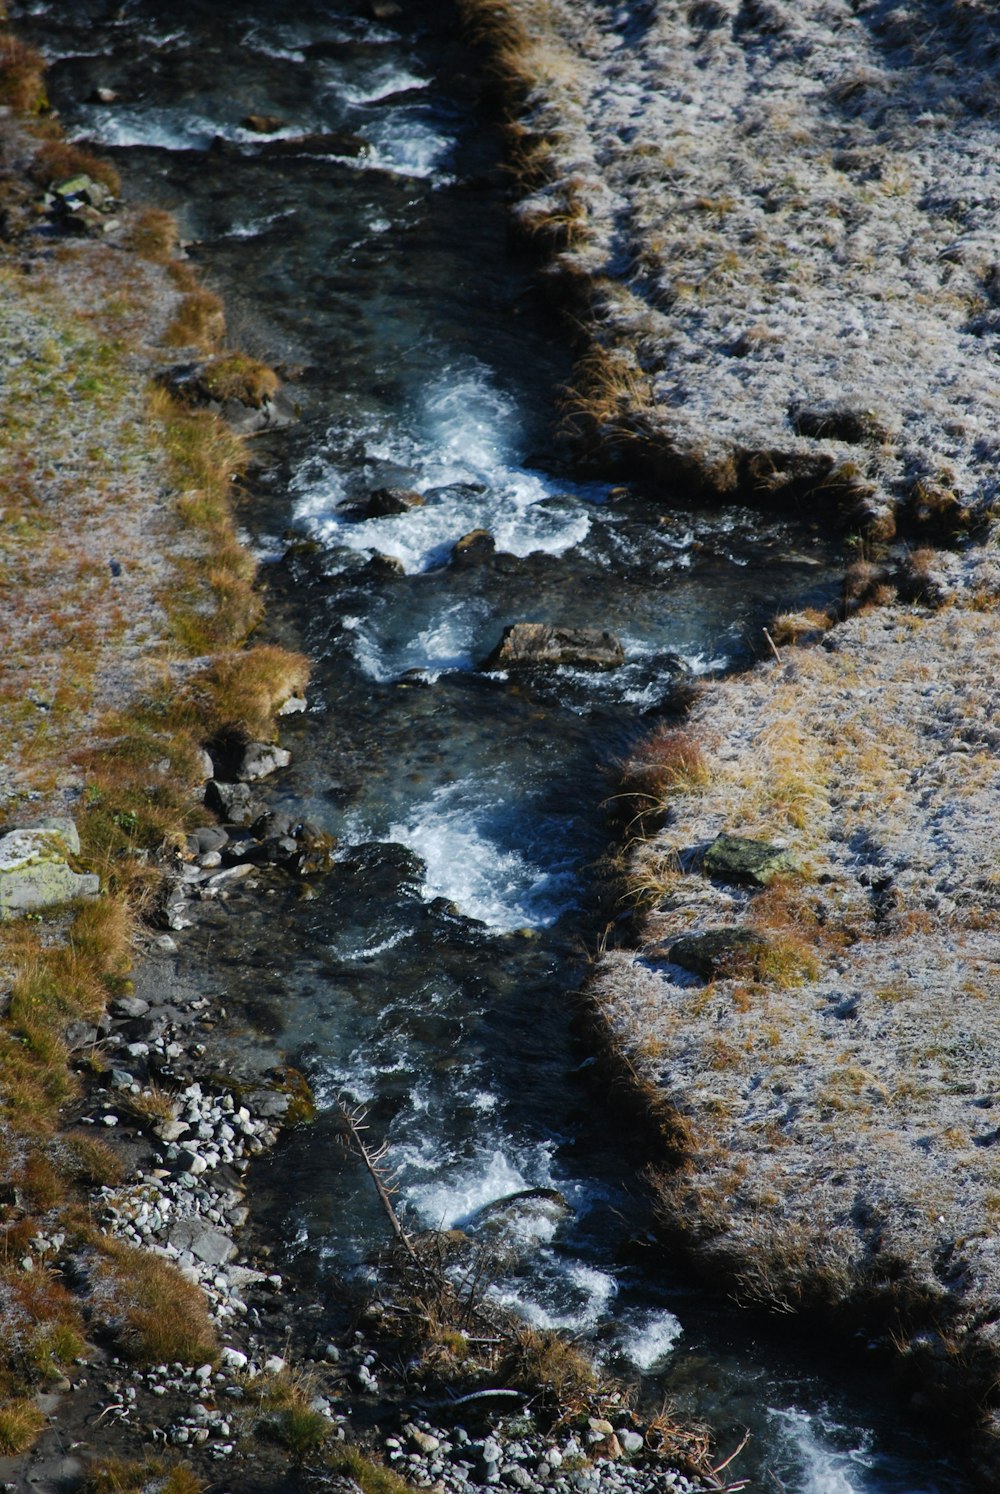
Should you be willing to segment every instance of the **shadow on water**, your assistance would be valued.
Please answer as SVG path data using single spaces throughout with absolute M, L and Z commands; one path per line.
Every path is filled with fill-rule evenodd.
M 321 1104 L 317 1126 L 291 1135 L 255 1172 L 254 1203 L 293 1271 L 320 1288 L 365 1271 L 386 1224 L 367 1183 L 331 1143 L 336 1097 L 367 1103 L 373 1134 L 389 1140 L 408 1226 L 476 1228 L 484 1206 L 527 1188 L 555 1191 L 565 1207 L 521 1220 L 521 1255 L 493 1290 L 537 1325 L 566 1328 L 656 1401 L 667 1395 L 717 1426 L 722 1447 L 755 1429 L 739 1473 L 806 1494 L 941 1494 L 967 1487 L 902 1420 L 859 1359 L 736 1313 L 718 1295 L 695 1287 L 653 1241 L 641 1176 L 645 1145 L 610 1104 L 577 1023 L 573 999 L 600 916 L 592 885 L 606 842 L 607 765 L 671 705 L 676 681 L 747 663 L 768 616 L 830 599 L 839 581 L 837 548 L 808 521 L 741 510 L 701 511 L 576 472 L 559 430 L 556 390 L 570 375 L 564 332 L 507 236 L 497 131 L 480 106 L 481 80 L 448 6 L 407 5 L 405 22 L 375 23 L 360 3 L 295 4 L 250 0 L 225 17 L 216 3 L 34 3 L 15 7 L 23 26 L 55 59 L 51 87 L 69 130 L 112 153 L 132 196 L 178 210 L 197 262 L 232 306 L 235 335 L 255 351 L 284 360 L 304 416 L 294 432 L 263 445 L 243 520 L 264 563 L 272 630 L 316 660 L 309 712 L 286 727 L 294 763 L 271 791 L 276 806 L 315 820 L 339 838 L 338 864 L 303 900 L 290 886 L 210 910 L 180 955 L 190 968 L 216 971 L 252 1042 L 277 1042 L 309 1075 Z M 532 682 L 479 669 L 507 623 L 524 619 L 612 629 L 625 645 L 625 667 L 602 675 L 568 669 Z M 372 493 L 395 487 L 411 495 L 398 513 L 365 515 Z M 487 530 L 495 545 L 456 560 L 454 545 L 473 529 Z M 116 105 L 84 103 L 101 86 L 119 94 Z M 263 134 L 245 125 L 248 115 L 273 116 Z

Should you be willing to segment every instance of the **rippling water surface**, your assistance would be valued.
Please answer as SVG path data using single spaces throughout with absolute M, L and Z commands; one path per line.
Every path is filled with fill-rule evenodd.
M 642 1143 L 606 1103 L 570 999 L 597 927 L 592 868 L 606 846 L 604 767 L 670 705 L 672 679 L 745 664 L 773 612 L 824 601 L 836 587 L 836 553 L 808 521 L 684 505 L 683 494 L 638 494 L 575 468 L 560 434 L 555 391 L 569 373 L 564 331 L 507 240 L 498 141 L 480 102 L 479 62 L 462 49 L 450 7 L 411 4 L 397 21 L 375 22 L 362 4 L 248 1 L 234 10 L 195 1 L 49 4 L 15 6 L 20 22 L 55 60 L 51 84 L 69 132 L 109 151 L 133 195 L 176 209 L 204 274 L 226 294 L 235 339 L 290 366 L 304 419 L 285 439 L 268 439 L 244 521 L 272 586 L 272 626 L 317 660 L 310 713 L 287 728 L 296 758 L 276 797 L 339 836 L 339 862 L 310 901 L 276 891 L 267 914 L 217 910 L 192 940 L 192 955 L 225 972 L 227 996 L 307 1070 L 322 1104 L 320 1122 L 259 1169 L 257 1197 L 301 1271 L 322 1282 L 365 1270 L 385 1223 L 365 1182 L 330 1142 L 337 1097 L 369 1102 L 372 1133 L 389 1140 L 406 1223 L 486 1234 L 499 1226 L 493 1204 L 529 1188 L 548 1191 L 506 1212 L 512 1266 L 490 1289 L 535 1324 L 568 1330 L 655 1403 L 667 1395 L 715 1424 L 724 1450 L 750 1425 L 754 1438 L 734 1472 L 797 1494 L 942 1494 L 967 1487 L 881 1393 L 858 1351 L 842 1363 L 807 1334 L 781 1335 L 692 1285 L 652 1238 L 641 1181 Z M 624 642 L 626 666 L 605 676 L 566 669 L 532 685 L 479 669 L 506 624 L 523 619 L 612 629 Z M 364 517 L 372 491 L 404 486 L 422 501 L 396 517 Z M 456 564 L 454 544 L 476 528 L 494 537 L 495 556 Z M 99 86 L 117 91 L 113 106 L 86 102 Z M 245 125 L 249 114 L 274 116 L 263 136 Z

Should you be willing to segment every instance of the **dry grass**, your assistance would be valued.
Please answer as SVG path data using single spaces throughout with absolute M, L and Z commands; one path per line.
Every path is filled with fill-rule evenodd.
M 107 1237 L 92 1238 L 95 1283 L 94 1297 L 122 1353 L 133 1363 L 147 1365 L 176 1362 L 188 1364 L 214 1363 L 219 1357 L 215 1332 L 201 1289 L 183 1279 L 174 1267 L 160 1258 Z
M 778 615 L 772 622 L 769 630 L 776 644 L 798 643 L 815 640 L 829 629 L 835 621 L 828 612 L 809 607 L 798 612 Z
M 609 442 L 634 440 L 640 433 L 642 415 L 653 408 L 651 381 L 636 362 L 634 352 L 596 345 L 577 362 L 572 385 L 565 395 L 563 403 L 567 426 L 584 436 L 597 436 Z
M 229 353 L 217 358 L 202 366 L 198 378 L 199 385 L 210 398 L 222 403 L 233 399 L 254 408 L 259 408 L 277 392 L 280 383 L 273 369 L 264 363 L 241 353 Z
M 200 1494 L 204 1494 L 207 1483 L 191 1469 L 180 1463 L 169 1463 L 161 1459 L 147 1459 L 140 1462 L 109 1457 L 96 1459 L 88 1466 L 84 1486 L 84 1494 L 155 1494 Z
M 411 1486 L 390 1469 L 353 1446 L 340 1446 L 327 1456 L 326 1463 L 332 1473 L 351 1480 L 360 1487 L 364 1494 L 411 1494 Z
M 44 82 L 45 62 L 40 53 L 21 42 L 8 31 L 0 32 L 0 103 L 20 113 L 36 115 L 45 112 L 49 107 Z
M 0 1406 L 0 1455 L 12 1456 L 23 1452 L 31 1446 L 40 1434 L 46 1423 L 46 1417 L 33 1400 L 13 1399 Z
M 260 614 L 252 563 L 238 543 L 230 502 L 246 456 L 222 423 L 142 390 L 143 372 L 159 371 L 154 348 L 180 295 L 174 336 L 214 346 L 223 331 L 218 302 L 199 288 L 187 266 L 164 263 L 177 246 L 170 217 L 147 212 L 133 222 L 133 258 L 96 241 L 68 240 L 24 275 L 16 242 L 0 262 L 0 342 L 4 349 L 0 453 L 0 576 L 5 647 L 0 673 L 0 796 L 8 825 L 52 811 L 73 813 L 82 835 L 82 868 L 100 871 L 103 891 L 98 899 L 0 929 L 0 989 L 9 1000 L 0 1028 L 0 1178 L 4 1200 L 0 1237 L 0 1434 L 19 1447 L 39 1429 L 24 1408 L 55 1366 L 83 1351 L 81 1306 L 110 1325 L 128 1356 L 146 1363 L 213 1357 L 213 1334 L 201 1294 L 160 1261 L 95 1236 L 86 1216 L 86 1190 L 120 1181 L 122 1164 L 101 1139 L 58 1131 L 67 1105 L 80 1091 L 75 1069 L 100 1062 L 97 1052 L 68 1051 L 69 1024 L 97 1022 L 110 998 L 127 992 L 135 925 L 156 883 L 156 853 L 182 831 L 196 811 L 192 790 L 203 774 L 199 744 L 225 725 L 271 735 L 273 708 L 305 683 L 305 661 L 274 650 L 236 654 Z M 30 204 L 40 185 L 82 173 L 118 191 L 112 169 L 60 139 L 55 124 L 39 129 L 32 182 L 3 183 L 6 204 L 17 186 Z M 78 1299 L 68 1295 L 51 1263 L 35 1259 L 34 1237 L 56 1230 L 66 1233 L 94 1268 Z M 27 82 L 34 59 L 0 41 L 0 101 L 36 107 L 40 95 Z M 268 385 L 246 360 L 246 389 Z M 168 1103 L 154 1096 L 145 1103 L 149 1121 Z M 193 674 L 186 655 L 214 661 Z M 117 581 L 107 557 L 116 556 L 126 579 Z
M 31 168 L 32 179 L 42 186 L 56 184 L 74 177 L 84 175 L 101 184 L 114 196 L 119 195 L 121 188 L 120 176 L 111 163 L 82 148 L 61 139 L 56 139 L 43 142 L 35 154 Z
M 177 221 L 173 214 L 161 209 L 149 208 L 141 211 L 131 221 L 128 234 L 128 245 L 133 252 L 148 260 L 158 263 L 167 263 L 177 255 L 180 247 L 179 229 Z
M 640 739 L 632 748 L 627 758 L 611 765 L 619 780 L 618 792 L 606 802 L 610 813 L 617 823 L 625 825 L 630 835 L 645 837 L 661 817 L 674 796 L 697 792 L 710 782 L 710 770 L 702 747 L 690 733 L 662 723 L 647 736 Z
M 330 1438 L 332 1429 L 329 1419 L 310 1406 L 315 1394 L 315 1387 L 308 1378 L 287 1370 L 269 1378 L 261 1388 L 258 1407 L 259 1417 L 256 1427 L 258 1435 L 277 1443 L 288 1451 L 296 1462 L 302 1462 L 307 1455 L 317 1453 Z

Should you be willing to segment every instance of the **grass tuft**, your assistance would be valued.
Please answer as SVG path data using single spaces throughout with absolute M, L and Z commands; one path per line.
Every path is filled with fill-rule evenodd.
M 46 1424 L 45 1415 L 32 1399 L 13 1399 L 0 1406 L 0 1455 L 14 1456 L 23 1452 L 32 1446 Z
M 114 196 L 119 196 L 121 189 L 120 175 L 109 162 L 80 147 L 60 139 L 45 141 L 36 152 L 31 167 L 31 178 L 42 186 L 48 186 L 77 176 L 84 175 L 101 184 Z
M 41 53 L 23 43 L 9 33 L 0 34 L 0 104 L 24 114 L 40 114 L 46 112 L 49 107 L 44 81 L 45 63 Z
M 173 214 L 161 209 L 150 208 L 142 211 L 134 218 L 129 229 L 128 244 L 131 250 L 143 258 L 154 262 L 165 263 L 178 253 L 180 242 L 178 223 Z
M 84 1485 L 84 1494 L 204 1494 L 208 1484 L 190 1468 L 182 1464 L 168 1464 L 160 1459 L 147 1459 L 140 1462 L 111 1457 L 96 1460 L 89 1467 Z
M 101 1304 L 109 1327 L 125 1356 L 133 1363 L 145 1365 L 178 1362 L 186 1364 L 216 1362 L 218 1355 L 215 1333 L 204 1296 L 199 1288 L 183 1279 L 173 1267 L 160 1258 L 111 1238 L 99 1237 L 92 1241 L 95 1249 L 94 1269 L 98 1284 L 94 1297 Z

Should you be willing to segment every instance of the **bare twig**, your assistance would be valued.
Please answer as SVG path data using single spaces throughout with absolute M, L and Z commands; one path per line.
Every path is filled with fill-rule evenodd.
M 367 1129 L 364 1124 L 366 1113 L 360 1106 L 353 1111 L 340 1099 L 339 1106 L 343 1128 L 343 1146 L 361 1160 L 371 1178 L 394 1235 L 414 1262 L 420 1264 L 411 1241 L 399 1219 L 390 1197 L 395 1175 L 381 1166 L 389 1148 L 387 1143 L 383 1143 L 374 1149 L 370 1148 L 362 1138 L 361 1132 Z

